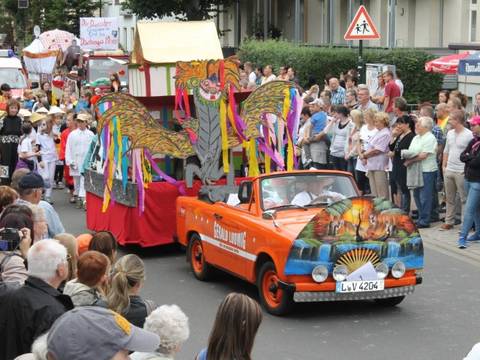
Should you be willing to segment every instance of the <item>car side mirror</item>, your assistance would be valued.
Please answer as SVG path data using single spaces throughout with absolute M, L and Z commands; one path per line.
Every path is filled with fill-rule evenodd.
M 262 218 L 266 220 L 274 220 L 276 217 L 276 212 L 273 210 L 267 210 L 262 213 Z
M 249 204 L 252 193 L 252 189 L 253 185 L 251 181 L 244 181 L 240 183 L 238 193 L 238 198 L 241 204 Z

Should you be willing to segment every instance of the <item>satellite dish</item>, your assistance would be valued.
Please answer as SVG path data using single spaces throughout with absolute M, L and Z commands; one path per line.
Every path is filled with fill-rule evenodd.
M 39 26 L 37 25 L 35 25 L 33 31 L 36 38 L 38 38 L 40 36 L 41 32 L 41 30 Z

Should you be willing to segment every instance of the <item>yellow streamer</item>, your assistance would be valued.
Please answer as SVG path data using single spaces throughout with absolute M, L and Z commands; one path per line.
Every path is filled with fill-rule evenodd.
M 269 155 L 265 154 L 264 156 L 265 162 L 265 172 L 266 174 L 270 174 L 271 172 L 271 163 L 270 159 L 271 159 Z
M 104 192 L 104 199 L 102 209 L 102 213 L 107 211 L 110 200 L 112 187 L 115 169 L 114 149 L 113 132 L 111 130 L 109 136 L 111 137 L 108 151 L 108 155 L 109 165 L 107 171 L 107 185 Z
M 287 142 L 288 146 L 287 153 L 287 171 L 292 171 L 294 166 L 293 141 L 288 131 L 288 129 L 286 125 L 287 123 L 287 119 L 290 108 L 291 103 L 290 96 L 290 91 L 287 87 L 284 91 L 283 116 L 283 118 L 287 134 Z
M 230 169 L 229 168 L 230 164 L 229 163 L 229 152 L 228 145 L 227 122 L 227 112 L 225 100 L 223 98 L 220 102 L 219 116 L 220 116 L 221 139 L 222 152 L 223 168 L 225 173 L 229 173 Z
M 259 175 L 258 160 L 257 161 L 255 139 L 251 138 L 248 142 L 249 156 L 249 166 L 248 173 L 249 177 L 255 177 Z
M 292 171 L 294 167 L 294 153 L 293 142 L 291 137 L 288 131 L 287 132 L 288 145 L 287 154 L 287 171 Z

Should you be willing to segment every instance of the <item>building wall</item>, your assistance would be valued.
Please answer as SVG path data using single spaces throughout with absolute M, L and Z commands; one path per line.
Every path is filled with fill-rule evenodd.
M 118 17 L 119 31 L 120 37 L 119 41 L 124 50 L 128 51 L 132 51 L 133 47 L 134 34 L 137 20 L 137 17 L 133 14 L 131 15 L 126 12 L 122 10 L 121 3 L 124 1 L 113 0 L 103 6 L 101 15 L 104 17 Z
M 472 0 L 396 0 L 395 15 L 395 32 L 394 47 L 447 47 L 450 42 L 469 42 L 470 23 L 469 18 Z M 359 7 L 359 0 L 301 0 L 303 11 L 301 15 L 301 36 L 306 43 L 316 45 L 329 44 L 329 24 L 332 20 L 333 32 L 332 44 L 349 44 L 342 40 L 353 15 Z M 263 16 L 264 8 L 264 1 L 270 4 L 267 16 L 271 17 L 270 22 L 282 30 L 284 39 L 294 40 L 295 12 L 295 0 L 241 0 L 241 27 L 242 39 L 247 36 L 251 36 L 254 23 Z M 366 46 L 376 46 L 387 47 L 389 34 L 389 0 L 364 0 L 365 5 L 371 16 L 381 36 L 380 40 L 364 42 Z M 234 29 L 235 14 L 229 10 L 228 24 L 232 31 L 223 39 L 222 44 L 233 46 L 235 38 Z M 480 0 L 474 6 L 477 10 L 477 25 L 475 31 L 476 41 L 480 41 Z M 333 18 L 330 20 L 329 4 L 333 4 Z

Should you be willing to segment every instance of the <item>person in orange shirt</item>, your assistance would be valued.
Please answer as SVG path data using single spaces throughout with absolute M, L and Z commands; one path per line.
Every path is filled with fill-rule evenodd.
M 0 86 L 0 93 L 1 91 L 0 98 L 0 111 L 6 111 L 7 109 L 7 102 L 12 98 L 11 93 L 11 89 L 9 85 L 5 83 Z

